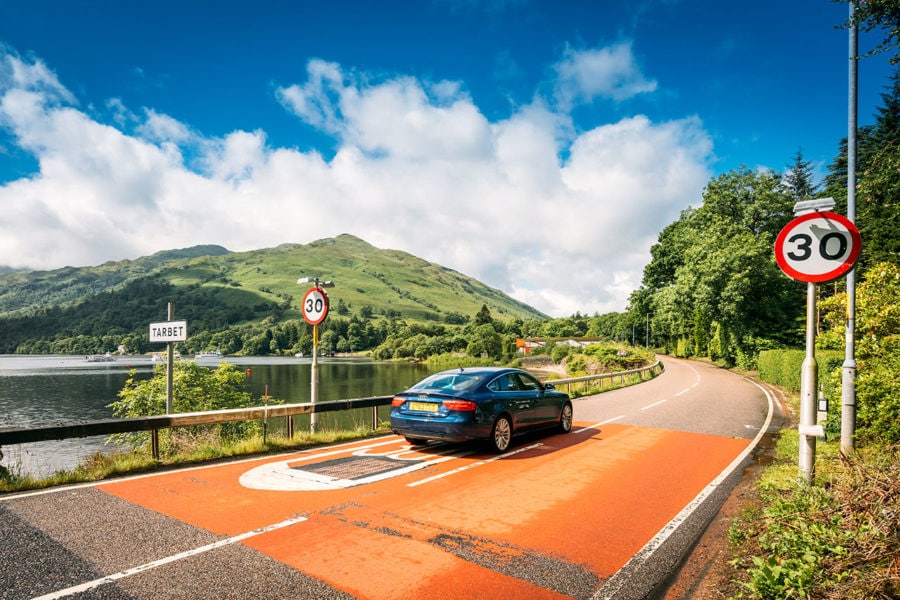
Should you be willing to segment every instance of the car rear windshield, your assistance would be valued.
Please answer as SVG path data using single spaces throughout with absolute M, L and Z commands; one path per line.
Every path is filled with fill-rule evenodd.
M 431 376 L 414 385 L 411 389 L 417 391 L 430 390 L 453 391 L 457 392 L 469 390 L 474 388 L 486 377 L 482 374 L 473 374 L 461 372 L 459 373 L 439 373 Z

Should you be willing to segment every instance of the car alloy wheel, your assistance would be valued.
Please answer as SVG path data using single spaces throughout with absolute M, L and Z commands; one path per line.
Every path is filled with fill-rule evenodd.
M 508 417 L 502 414 L 495 422 L 491 434 L 491 444 L 494 451 L 500 453 L 505 452 L 509 447 L 512 435 L 512 427 Z
M 567 433 L 571 431 L 573 419 L 573 408 L 571 402 L 566 402 L 563 406 L 561 411 L 560 418 L 559 429 L 561 433 Z

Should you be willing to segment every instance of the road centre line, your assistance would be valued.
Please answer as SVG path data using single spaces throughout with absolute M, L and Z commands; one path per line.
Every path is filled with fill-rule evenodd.
M 293 525 L 307 520 L 307 517 L 297 517 L 228 538 L 220 540 L 210 544 L 176 554 L 117 573 L 44 595 L 32 600 L 53 600 L 81 593 L 115 581 L 165 565 L 180 560 L 191 557 L 265 533 Z
M 520 448 L 514 451 L 505 453 L 494 457 L 473 463 L 436 475 L 414 482 L 407 484 L 407 487 L 414 487 L 440 479 L 473 468 L 480 466 L 508 457 L 515 455 L 522 452 L 536 448 L 543 445 L 542 443 L 537 443 L 532 445 Z
M 640 409 L 642 411 L 647 410 L 667 402 L 667 399 L 663 399 L 646 406 L 645 406 Z
M 629 574 L 639 565 L 647 561 L 664 543 L 703 503 L 713 492 L 717 490 L 746 459 L 755 449 L 770 427 L 774 411 L 774 398 L 769 389 L 755 381 L 744 378 L 764 392 L 768 403 L 768 410 L 766 420 L 753 440 L 733 461 L 666 525 L 640 550 L 622 567 L 600 587 L 590 600 L 614 600 L 622 588 L 628 584 Z
M 582 428 L 577 430 L 573 432 L 577 434 L 593 429 L 599 429 L 603 425 L 619 420 L 625 417 L 625 415 L 619 415 L 619 416 L 611 418 L 601 422 Z

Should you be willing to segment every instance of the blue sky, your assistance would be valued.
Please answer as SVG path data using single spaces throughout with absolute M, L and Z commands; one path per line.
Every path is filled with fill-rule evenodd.
M 847 132 L 848 34 L 837 27 L 847 18 L 847 5 L 823 0 L 728 2 L 708 0 L 650 0 L 637 2 L 502 0 L 424 0 L 416 2 L 158 1 L 148 2 L 33 0 L 0 5 L 0 265 L 40 269 L 97 264 L 202 243 L 246 250 L 352 233 L 380 247 L 400 249 L 471 275 L 553 316 L 624 310 L 660 230 L 690 205 L 698 205 L 710 178 L 740 167 L 785 170 L 799 148 L 822 176 Z M 860 124 L 870 124 L 890 79 L 888 60 L 880 55 L 860 63 Z M 863 52 L 880 40 L 872 33 L 859 36 Z

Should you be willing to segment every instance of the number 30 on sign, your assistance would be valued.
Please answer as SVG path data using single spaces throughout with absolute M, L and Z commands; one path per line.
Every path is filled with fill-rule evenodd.
M 792 279 L 814 283 L 828 282 L 838 278 L 852 269 L 858 258 L 861 250 L 861 240 L 859 232 L 854 223 L 842 215 L 830 212 L 813 212 L 796 217 L 780 231 L 775 243 L 775 257 L 780 268 Z
M 312 325 L 317 325 L 325 319 L 328 313 L 328 298 L 324 291 L 325 290 L 315 287 L 308 290 L 303 298 L 302 309 L 303 315 L 306 321 Z

